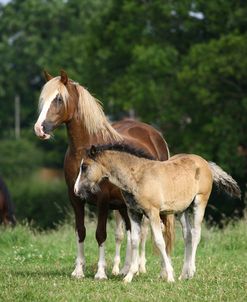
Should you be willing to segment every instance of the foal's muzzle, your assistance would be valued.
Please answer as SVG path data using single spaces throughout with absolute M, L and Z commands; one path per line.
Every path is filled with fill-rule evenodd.
M 85 189 L 80 188 L 78 189 L 74 189 L 74 191 L 75 195 L 76 195 L 82 199 L 85 200 L 83 199 L 87 199 L 90 194 L 91 193 L 89 189 L 83 188 Z

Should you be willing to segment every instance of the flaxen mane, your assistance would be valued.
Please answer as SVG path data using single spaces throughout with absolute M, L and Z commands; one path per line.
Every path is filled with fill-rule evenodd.
M 69 79 L 69 84 L 75 85 L 79 96 L 78 105 L 79 116 L 83 121 L 86 128 L 90 136 L 95 135 L 101 134 L 104 140 L 108 139 L 112 139 L 116 141 L 122 141 L 123 139 L 119 133 L 112 127 L 104 113 L 100 102 L 89 93 L 87 89 L 75 82 Z M 60 94 L 63 100 L 66 109 L 68 104 L 69 95 L 68 91 L 66 87 L 61 81 L 61 77 L 59 76 L 48 81 L 44 86 L 41 93 L 39 103 L 39 110 L 41 111 L 46 101 L 52 102 L 50 96 L 56 91 Z
M 135 156 L 141 158 L 143 158 L 151 160 L 157 160 L 154 156 L 150 155 L 143 150 L 135 148 L 129 145 L 121 143 L 115 143 L 113 144 L 107 144 L 94 146 L 94 145 L 89 149 L 87 151 L 87 155 L 93 159 L 96 159 L 97 156 L 101 154 L 105 151 L 115 151 L 127 153 Z

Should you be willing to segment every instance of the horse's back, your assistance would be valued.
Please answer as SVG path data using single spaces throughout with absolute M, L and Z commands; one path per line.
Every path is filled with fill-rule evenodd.
M 146 151 L 157 159 L 163 161 L 169 159 L 169 153 L 168 146 L 166 142 L 160 132 L 153 127 L 147 124 L 129 118 L 113 123 L 112 125 L 114 128 L 116 130 L 123 136 L 125 143 L 130 144 L 138 148 L 142 149 Z
M 198 155 L 192 154 L 177 154 L 179 155 L 172 156 L 168 162 L 176 166 L 174 168 L 174 173 L 178 173 L 181 172 L 180 170 L 186 171 L 187 175 L 187 177 L 191 177 L 193 181 L 195 181 L 200 189 L 201 193 L 206 191 L 211 190 L 213 179 L 212 172 L 208 163 L 205 159 Z

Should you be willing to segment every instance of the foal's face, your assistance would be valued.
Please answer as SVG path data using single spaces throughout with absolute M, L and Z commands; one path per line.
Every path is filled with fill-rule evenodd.
M 43 139 L 49 139 L 51 136 L 51 132 L 61 124 L 67 122 L 71 119 L 74 114 L 76 106 L 75 105 L 76 93 L 74 85 L 69 82 L 68 78 L 64 79 L 61 75 L 61 80 L 57 84 L 57 88 L 52 82 L 53 80 L 48 81 L 44 87 L 41 96 L 42 100 L 41 101 L 42 103 L 40 113 L 37 121 L 34 127 L 36 135 Z M 65 100 L 65 96 L 68 98 Z
M 75 183 L 74 190 L 75 194 L 79 196 L 84 199 L 88 196 L 89 193 L 96 193 L 100 190 L 99 185 L 99 184 L 103 178 L 108 176 L 106 171 L 104 167 L 102 165 L 91 159 L 86 159 L 88 160 L 82 160 L 79 173 Z

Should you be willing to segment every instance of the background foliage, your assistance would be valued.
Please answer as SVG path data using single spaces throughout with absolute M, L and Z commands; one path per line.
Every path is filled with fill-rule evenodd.
M 56 131 L 54 140 L 46 143 L 36 140 L 31 130 L 37 116 L 37 101 L 43 82 L 42 71 L 45 67 L 52 75 L 57 75 L 61 68 L 65 68 L 71 78 L 87 87 L 96 97 L 102 101 L 106 112 L 113 119 L 118 119 L 129 114 L 153 125 L 160 129 L 168 142 L 172 154 L 179 152 L 191 152 L 200 154 L 210 160 L 215 161 L 233 175 L 240 183 L 244 192 L 247 175 L 246 147 L 247 111 L 247 93 L 246 89 L 247 67 L 247 1 L 221 1 L 183 0 L 178 1 L 140 0 L 48 0 L 12 0 L 6 5 L 0 5 L 0 174 L 10 179 L 31 174 L 38 166 L 61 167 L 66 147 L 66 134 L 63 128 Z M 14 99 L 18 95 L 21 101 L 21 139 L 14 142 Z

